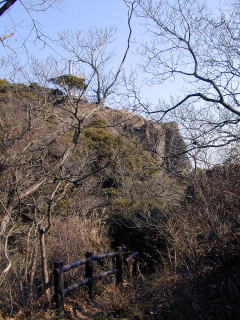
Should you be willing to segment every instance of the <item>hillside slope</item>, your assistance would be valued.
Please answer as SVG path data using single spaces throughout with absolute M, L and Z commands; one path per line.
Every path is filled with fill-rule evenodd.
M 123 110 L 115 110 L 71 97 L 62 96 L 58 91 L 39 87 L 35 84 L 30 86 L 11 84 L 3 80 L 0 84 L 0 228 L 0 272 L 0 314 L 15 315 L 15 319 L 54 319 L 53 305 L 47 301 L 46 287 L 52 284 L 52 278 L 44 284 L 42 263 L 45 255 L 46 269 L 51 272 L 53 260 L 60 259 L 66 263 L 77 260 L 90 250 L 96 253 L 106 252 L 120 245 L 129 250 L 139 250 L 138 278 L 125 282 L 122 289 L 116 290 L 111 283 L 105 282 L 99 285 L 95 303 L 89 307 L 81 291 L 75 299 L 69 298 L 66 302 L 69 317 L 76 320 L 76 315 L 101 319 L 219 319 L 238 319 L 240 283 L 239 254 L 240 243 L 239 202 L 239 161 L 231 162 L 205 170 L 190 171 L 189 161 L 185 155 L 185 147 L 176 123 L 158 124 Z M 81 278 L 85 275 L 81 272 L 71 274 L 66 280 L 70 282 L 77 277 Z M 106 265 L 96 265 L 96 271 L 102 270 Z M 50 306 L 50 311 L 38 311 Z
M 163 213 L 166 207 L 177 205 L 183 197 L 184 185 L 181 181 L 173 178 L 173 175 L 189 171 L 189 162 L 185 154 L 185 147 L 176 123 L 158 124 L 123 110 L 114 110 L 107 107 L 88 103 L 70 96 L 63 96 L 59 90 L 43 88 L 35 84 L 28 86 L 21 84 L 11 84 L 4 80 L 0 80 L 0 199 L 0 232 L 1 240 L 0 249 L 2 257 L 0 264 L 2 285 L 0 295 L 0 307 L 8 313 L 23 308 L 32 308 L 36 301 L 36 297 L 43 297 L 44 287 L 48 286 L 47 269 L 51 270 L 52 260 L 61 259 L 67 262 L 78 259 L 86 251 L 104 252 L 117 245 L 121 245 L 128 249 L 139 250 L 148 260 L 161 258 L 157 249 L 167 246 L 163 228 L 165 221 Z

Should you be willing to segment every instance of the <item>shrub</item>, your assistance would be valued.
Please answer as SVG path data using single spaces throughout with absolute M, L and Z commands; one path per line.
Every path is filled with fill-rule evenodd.
M 70 89 L 75 89 L 83 91 L 87 88 L 87 86 L 84 82 L 85 80 L 84 78 L 73 75 L 63 75 L 55 78 L 51 78 L 50 81 L 51 81 L 55 84 L 60 85 L 58 86 L 64 87 Z
M 5 92 L 7 88 L 9 88 L 11 85 L 7 80 L 1 79 L 0 80 L 0 92 Z

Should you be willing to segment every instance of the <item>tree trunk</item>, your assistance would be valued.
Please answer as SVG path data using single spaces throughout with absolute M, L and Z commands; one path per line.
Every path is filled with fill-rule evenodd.
M 45 236 L 45 232 L 44 228 L 39 228 L 40 247 L 41 255 L 42 268 L 43 282 L 43 286 L 46 296 L 48 302 L 50 302 L 51 298 L 49 283 L 49 275 L 48 271 L 46 253 Z

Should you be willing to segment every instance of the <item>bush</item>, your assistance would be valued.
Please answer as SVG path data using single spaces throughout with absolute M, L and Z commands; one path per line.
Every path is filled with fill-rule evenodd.
M 11 85 L 7 80 L 1 79 L 0 80 L 0 92 L 5 92 L 7 88 L 9 88 Z

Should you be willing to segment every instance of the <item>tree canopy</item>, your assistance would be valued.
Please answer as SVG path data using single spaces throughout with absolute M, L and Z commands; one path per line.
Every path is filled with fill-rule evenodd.
M 52 78 L 51 77 L 50 81 L 55 84 L 68 89 L 75 89 L 83 91 L 87 88 L 87 85 L 85 83 L 85 79 L 81 77 L 74 75 L 66 74 L 58 77 Z

